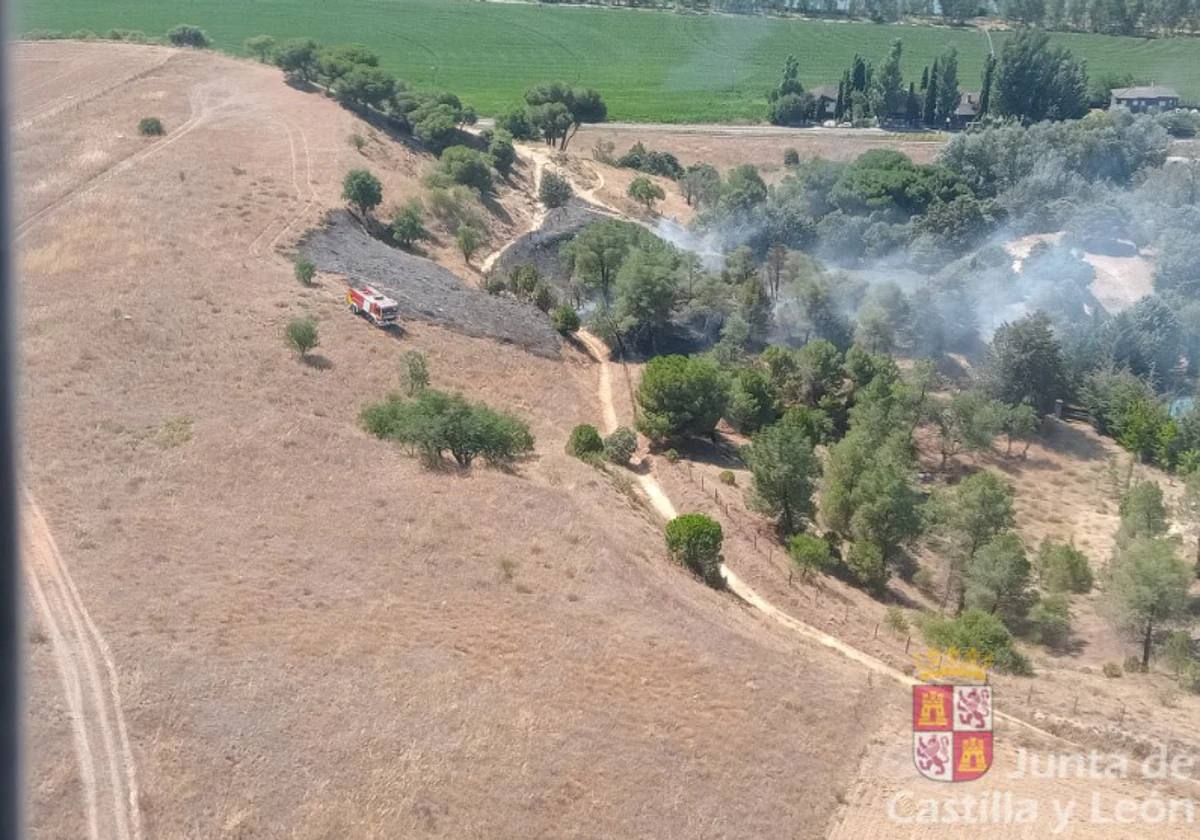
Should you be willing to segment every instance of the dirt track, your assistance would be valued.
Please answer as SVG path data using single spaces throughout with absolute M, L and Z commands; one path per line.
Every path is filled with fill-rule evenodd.
M 84 604 L 41 511 L 28 493 L 23 508 L 23 564 L 26 581 L 37 607 L 38 623 L 48 635 L 61 682 L 71 713 L 71 723 L 83 789 L 88 836 L 94 840 L 138 840 L 142 837 L 136 769 L 127 731 L 116 669 L 110 650 Z

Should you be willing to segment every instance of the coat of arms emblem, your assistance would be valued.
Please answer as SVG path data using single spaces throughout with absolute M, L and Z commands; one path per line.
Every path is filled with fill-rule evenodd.
M 947 782 L 964 782 L 980 778 L 990 769 L 993 757 L 993 688 L 989 685 L 915 685 L 913 689 L 913 758 L 918 771 L 928 779 Z

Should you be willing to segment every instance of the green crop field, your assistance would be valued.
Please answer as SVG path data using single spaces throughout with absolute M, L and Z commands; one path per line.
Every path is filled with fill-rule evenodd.
M 906 79 L 918 79 L 922 68 L 950 44 L 959 50 L 961 86 L 976 88 L 988 46 L 985 33 L 977 29 L 721 16 L 693 16 L 662 12 L 441 0 L 24 0 L 18 4 L 17 31 L 139 29 L 157 36 L 179 22 L 204 27 L 219 49 L 240 53 L 243 40 L 251 35 L 310 36 L 324 43 L 358 42 L 378 51 L 385 66 L 416 87 L 454 90 L 486 116 L 514 105 L 529 84 L 559 78 L 596 87 L 605 95 L 613 120 L 680 122 L 761 120 L 766 95 L 789 52 L 798 56 L 805 85 L 835 83 L 856 52 L 878 61 L 896 36 L 904 39 Z M 1176 86 L 1187 100 L 1200 99 L 1200 39 L 1180 38 L 1154 40 L 1065 33 L 1054 37 L 1086 59 L 1092 74 L 1120 72 Z M 1005 36 L 999 31 L 991 36 L 998 50 Z

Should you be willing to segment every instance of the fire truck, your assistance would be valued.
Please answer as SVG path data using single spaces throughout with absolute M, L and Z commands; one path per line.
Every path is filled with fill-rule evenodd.
M 350 311 L 356 315 L 361 315 L 367 318 L 378 327 L 386 329 L 396 322 L 398 315 L 398 305 L 396 301 L 384 295 L 371 285 L 349 286 L 346 296 L 346 302 Z

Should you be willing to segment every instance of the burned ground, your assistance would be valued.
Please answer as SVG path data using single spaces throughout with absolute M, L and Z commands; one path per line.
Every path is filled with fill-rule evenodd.
M 542 277 L 549 281 L 562 293 L 568 289 L 571 274 L 560 255 L 560 249 L 585 227 L 597 221 L 612 218 L 610 214 L 578 198 L 574 198 L 562 207 L 548 211 L 543 226 L 518 237 L 497 260 L 492 268 L 492 273 L 503 277 L 518 266 L 533 265 Z
M 558 357 L 560 343 L 546 316 L 531 305 L 493 296 L 469 286 L 455 274 L 430 260 L 385 244 L 369 234 L 358 220 L 344 209 L 332 212 L 324 224 L 306 234 L 300 244 L 300 251 L 312 261 L 320 271 L 340 275 L 351 281 L 372 284 L 395 299 L 400 307 L 401 317 L 416 317 L 468 335 L 488 337 L 512 344 L 542 356 Z

